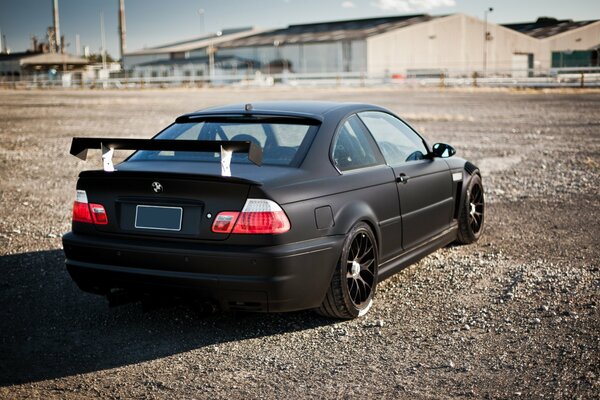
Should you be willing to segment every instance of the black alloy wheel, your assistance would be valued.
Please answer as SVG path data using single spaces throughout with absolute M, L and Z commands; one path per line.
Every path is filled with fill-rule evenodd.
M 336 267 L 329 289 L 323 302 L 316 311 L 322 315 L 335 318 L 350 319 L 365 315 L 371 307 L 376 289 L 378 269 L 378 253 L 376 240 L 369 226 L 363 222 L 359 222 L 350 230 L 345 239 L 341 255 Z
M 484 200 L 483 197 L 483 189 L 480 184 L 475 184 L 471 189 L 469 200 L 469 222 L 472 232 L 479 233 L 483 227 Z
M 370 239 L 364 231 L 356 235 L 352 241 L 346 262 L 347 271 L 346 276 L 350 299 L 357 308 L 364 308 L 367 302 L 371 299 L 375 278 L 375 263 L 376 259 L 374 246 Z
M 457 241 L 462 244 L 469 244 L 477 241 L 483 232 L 485 216 L 485 206 L 483 186 L 479 175 L 473 175 L 468 183 L 465 198 L 459 214 Z

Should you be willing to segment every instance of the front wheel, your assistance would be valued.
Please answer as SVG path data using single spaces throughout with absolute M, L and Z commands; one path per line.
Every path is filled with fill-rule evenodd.
M 484 193 L 480 175 L 473 175 L 468 184 L 464 201 L 459 212 L 458 223 L 459 227 L 457 241 L 462 244 L 469 244 L 477 241 L 483 232 L 485 211 Z
M 373 234 L 367 223 L 359 222 L 348 233 L 344 242 L 341 255 L 332 278 L 329 289 L 322 304 L 316 311 L 323 316 L 344 319 L 352 319 L 366 314 L 371 307 L 377 283 L 378 266 L 377 245 Z

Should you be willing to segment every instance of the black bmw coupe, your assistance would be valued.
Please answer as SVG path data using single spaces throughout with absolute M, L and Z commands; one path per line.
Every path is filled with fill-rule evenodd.
M 72 231 L 62 237 L 68 271 L 81 290 L 113 297 L 120 293 L 131 299 L 166 294 L 204 299 L 224 309 L 277 312 L 312 308 L 324 316 L 347 319 L 365 315 L 372 305 L 378 282 L 451 242 L 471 243 L 479 239 L 484 225 L 484 192 L 479 170 L 471 163 L 455 156 L 455 149 L 441 142 L 431 146 L 405 122 L 387 110 L 375 105 L 325 102 L 262 102 L 211 108 L 181 116 L 152 139 L 73 138 L 71 153 L 85 159 L 88 149 L 102 149 L 103 169 L 80 172 L 73 210 Z M 115 166 L 112 162 L 113 149 L 136 150 L 130 157 Z

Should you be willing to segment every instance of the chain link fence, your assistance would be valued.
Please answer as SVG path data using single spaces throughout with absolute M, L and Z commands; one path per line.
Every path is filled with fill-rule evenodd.
M 579 67 L 575 68 L 554 68 L 543 72 L 538 69 L 493 71 L 484 76 L 479 71 L 435 70 L 419 70 L 409 71 L 405 74 L 393 74 L 381 73 L 375 74 L 351 72 L 337 73 L 295 73 L 287 72 L 268 74 L 258 71 L 246 72 L 242 74 L 220 74 L 211 76 L 201 75 L 179 75 L 148 77 L 132 77 L 122 73 L 102 78 L 77 78 L 77 74 L 63 74 L 51 79 L 43 76 L 32 77 L 0 77 L 0 88 L 9 89 L 42 89 L 53 88 L 76 89 L 122 89 L 192 87 L 268 87 L 276 86 L 305 87 L 366 87 L 389 86 L 424 87 L 517 87 L 532 88 L 577 87 L 585 88 L 600 87 L 600 67 Z

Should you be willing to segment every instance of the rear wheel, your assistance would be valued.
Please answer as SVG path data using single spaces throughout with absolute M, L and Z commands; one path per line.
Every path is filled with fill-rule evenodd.
M 459 228 L 457 241 L 462 244 L 469 244 L 477 241 L 483 232 L 484 224 L 485 207 L 483 186 L 479 175 L 473 175 L 467 187 L 466 195 L 459 214 Z
M 321 315 L 335 318 L 350 319 L 365 315 L 371 307 L 377 283 L 378 262 L 376 241 L 370 228 L 366 223 L 360 222 L 355 225 L 346 236 L 340 258 L 338 262 L 328 291 L 323 302 L 317 311 Z

